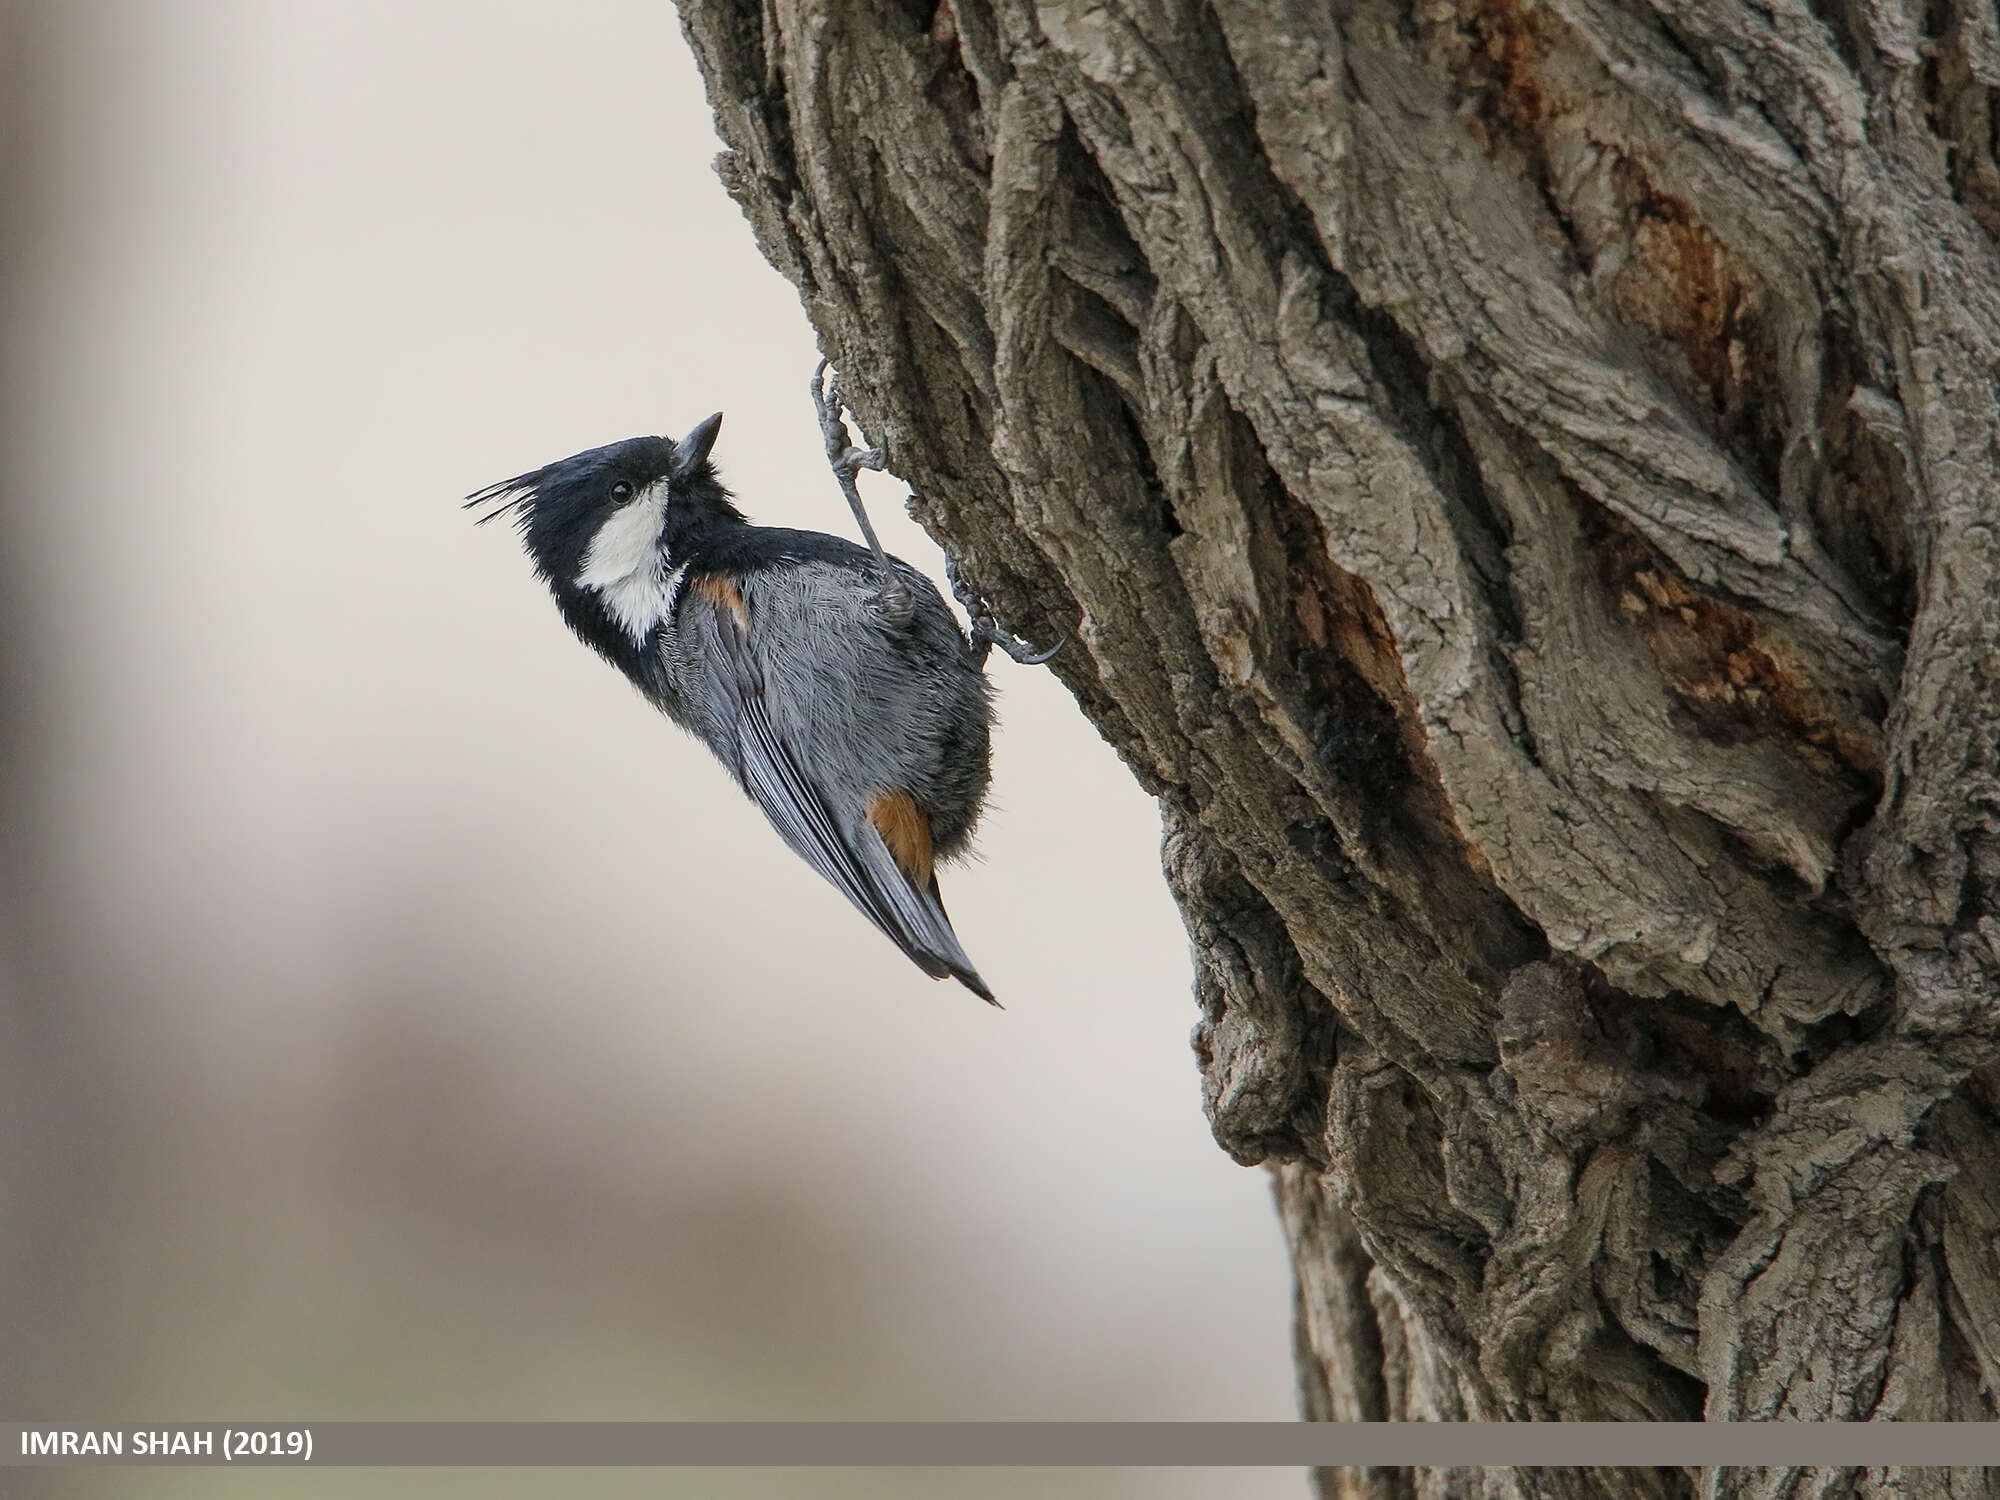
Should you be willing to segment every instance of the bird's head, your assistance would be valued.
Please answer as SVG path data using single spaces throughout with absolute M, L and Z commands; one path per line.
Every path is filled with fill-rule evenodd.
M 620 635 L 639 647 L 663 619 L 672 555 L 703 529 L 741 520 L 708 457 L 723 419 L 717 412 L 678 441 L 662 437 L 638 437 L 581 453 L 485 488 L 467 499 L 467 508 L 486 507 L 481 523 L 511 513 L 538 574 L 547 582 L 572 623 L 607 654 Z M 608 626 L 613 633 L 609 642 L 586 624 Z

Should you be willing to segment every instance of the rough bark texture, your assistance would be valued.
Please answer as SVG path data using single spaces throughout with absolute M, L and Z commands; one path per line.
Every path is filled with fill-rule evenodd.
M 1166 871 L 1194 939 L 1205 1098 L 1217 1141 L 1242 1162 L 1271 1161 L 1298 1272 L 1300 1385 L 1310 1417 L 1531 1419 L 1994 1418 L 2000 1380 L 2000 320 L 2000 37 L 1993 0 L 1119 0 L 1111 5 L 1000 0 L 685 0 L 682 12 L 728 146 L 719 166 L 770 260 L 795 282 L 870 436 L 917 492 L 916 511 L 1019 632 L 1072 641 L 1053 666 L 1164 810 Z M 1323 1475 L 1328 1494 L 1971 1494 L 1975 1474 L 1520 1472 Z

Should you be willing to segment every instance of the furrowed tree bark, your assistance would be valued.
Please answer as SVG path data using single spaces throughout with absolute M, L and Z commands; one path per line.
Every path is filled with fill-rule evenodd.
M 2000 37 L 1993 0 L 1180 0 L 682 1 L 724 141 L 720 170 L 769 259 L 795 282 L 867 433 L 916 491 L 916 512 L 1018 633 L 1072 642 L 1053 667 L 1163 809 L 1166 871 L 1193 938 L 1204 1098 L 1217 1141 L 1241 1162 L 1271 1162 L 1297 1272 L 1301 1394 L 1308 1417 L 1416 1419 L 1994 1419 L 2000 1372 Z M 1984 1494 L 1985 1477 L 1940 1471 L 1548 1472 L 1327 1473 L 1336 1495 Z

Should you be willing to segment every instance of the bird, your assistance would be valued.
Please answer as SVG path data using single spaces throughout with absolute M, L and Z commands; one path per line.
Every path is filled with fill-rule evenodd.
M 644 435 L 589 450 L 478 490 L 465 501 L 482 523 L 510 514 L 536 571 L 574 635 L 621 672 L 651 704 L 709 748 L 793 851 L 833 885 L 927 975 L 957 981 L 988 1003 L 999 1004 L 962 947 L 942 903 L 936 867 L 967 851 L 990 787 L 993 696 L 983 666 L 988 642 L 1000 642 L 1021 660 L 1040 660 L 978 612 L 967 634 L 924 573 L 880 550 L 852 488 L 855 467 L 881 467 L 879 452 L 848 447 L 836 392 L 819 387 L 824 362 L 812 386 L 836 470 L 869 539 L 866 547 L 828 533 L 753 524 L 738 507 L 711 457 L 723 414 L 711 415 L 678 440 Z

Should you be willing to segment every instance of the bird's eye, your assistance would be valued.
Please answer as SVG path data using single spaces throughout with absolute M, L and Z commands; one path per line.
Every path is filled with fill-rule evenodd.
M 630 501 L 634 494 L 634 486 L 629 482 L 621 480 L 614 484 L 611 490 L 611 498 L 615 504 L 622 506 Z

